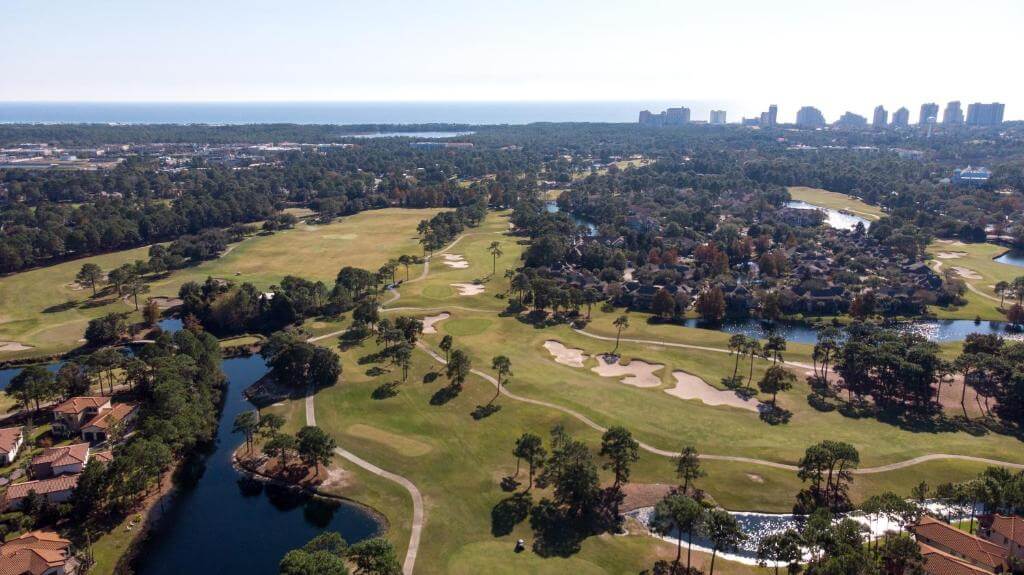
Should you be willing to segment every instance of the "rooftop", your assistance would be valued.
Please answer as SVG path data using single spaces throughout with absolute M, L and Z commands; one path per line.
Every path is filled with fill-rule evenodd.
M 90 408 L 97 409 L 110 402 L 110 398 L 106 397 L 85 396 L 71 398 L 56 406 L 53 411 L 56 413 L 79 414 Z
M 23 432 L 21 427 L 10 427 L 6 428 L 0 428 L 0 454 L 6 454 L 11 453 L 22 436 Z
M 923 537 L 936 544 L 952 550 L 957 554 L 967 558 L 981 565 L 986 566 L 993 570 L 1004 565 L 1009 550 L 1005 548 L 955 528 L 950 525 L 929 516 L 924 516 L 918 524 L 910 528 L 919 538 Z
M 86 462 L 89 454 L 89 443 L 79 443 L 66 446 L 48 448 L 32 459 L 32 465 L 49 464 L 56 467 Z

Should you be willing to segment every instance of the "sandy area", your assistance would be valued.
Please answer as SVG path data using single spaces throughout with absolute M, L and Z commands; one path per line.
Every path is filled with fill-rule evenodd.
M 27 346 L 18 342 L 10 341 L 0 341 L 0 352 L 14 352 L 27 350 L 32 349 L 32 346 Z
M 652 364 L 639 360 L 632 360 L 627 366 L 620 363 L 608 363 L 604 355 L 597 356 L 598 365 L 590 370 L 604 377 L 622 377 L 621 383 L 643 388 L 650 387 L 658 387 L 661 383 L 661 379 L 653 373 L 665 367 L 660 364 Z
M 484 286 L 479 284 L 467 283 L 452 283 L 451 286 L 457 288 L 460 296 L 468 296 L 477 295 L 484 292 Z
M 72 282 L 72 283 L 66 285 L 67 288 L 73 291 L 80 291 L 84 289 L 84 286 L 76 282 Z
M 957 240 L 953 240 L 937 239 L 936 242 L 939 243 L 948 245 L 953 246 L 965 246 L 966 244 L 961 241 Z
M 160 296 L 150 298 L 150 301 L 156 302 L 158 308 L 162 310 L 167 309 L 178 306 L 183 304 L 183 300 L 179 298 L 172 298 Z
M 958 259 L 966 255 L 964 252 L 940 252 L 935 255 L 940 259 Z
M 698 377 L 679 370 L 672 372 L 676 382 L 675 387 L 665 390 L 666 393 L 685 400 L 697 399 L 708 405 L 717 406 L 723 405 L 757 412 L 759 402 L 755 399 L 743 399 L 734 392 L 727 390 L 720 390 L 711 386 Z
M 756 483 L 763 484 L 765 481 L 763 477 L 757 474 L 747 473 L 746 475 L 751 481 Z
M 444 312 L 440 314 L 432 316 L 427 316 L 423 318 L 423 325 L 422 334 L 436 334 L 437 330 L 434 326 L 439 322 L 449 318 L 451 314 Z
M 574 348 L 568 348 L 563 344 L 555 340 L 549 340 L 544 343 L 544 346 L 554 358 L 555 362 L 565 365 L 582 369 L 588 356 L 584 353 L 582 349 Z
M 961 277 L 965 279 L 973 279 L 971 280 L 983 279 L 983 277 L 979 274 L 973 270 L 967 268 L 961 267 L 953 267 L 952 269 Z
M 451 268 L 458 269 L 464 269 L 469 267 L 469 262 L 465 260 L 463 256 L 458 254 L 443 254 L 444 264 Z

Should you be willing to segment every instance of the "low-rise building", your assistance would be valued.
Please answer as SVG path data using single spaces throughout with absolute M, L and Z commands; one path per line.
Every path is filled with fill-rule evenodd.
M 54 532 L 46 531 L 31 531 L 0 545 L 0 575 L 75 575 L 78 571 L 78 562 L 72 555 L 70 549 L 71 543 Z
M 966 562 L 950 554 L 925 544 L 919 544 L 920 551 L 924 561 L 923 568 L 924 572 L 930 575 L 992 575 L 990 572 Z
M 102 411 L 81 427 L 81 436 L 83 440 L 92 443 L 100 443 L 106 441 L 119 426 L 123 428 L 131 423 L 139 409 L 136 405 L 122 403 L 114 405 L 111 409 Z
M 982 537 L 991 542 L 1007 548 L 1011 555 L 1024 561 L 1024 518 L 1017 516 L 1007 516 L 996 514 L 982 518 L 982 528 L 978 531 Z
M 89 443 L 81 443 L 72 445 L 48 448 L 31 460 L 30 471 L 33 478 L 40 479 L 63 475 L 81 473 L 89 460 Z
M 68 501 L 77 485 L 80 475 L 74 474 L 72 475 L 63 475 L 51 478 L 24 482 L 9 485 L 0 503 L 0 511 L 16 510 L 21 508 L 26 498 L 33 492 L 50 503 L 60 503 Z
M 0 465 L 8 465 L 14 462 L 24 442 L 24 435 L 22 427 L 10 427 L 6 428 L 0 428 Z
M 79 435 L 82 425 L 96 417 L 100 412 L 111 409 L 111 400 L 107 397 L 84 396 L 71 398 L 56 406 L 53 410 L 54 419 L 53 432 L 60 436 L 66 436 Z
M 959 561 L 991 573 L 1001 573 L 1006 570 L 1009 553 L 1007 548 L 963 531 L 930 516 L 924 516 L 918 523 L 909 528 L 923 548 L 927 546 L 952 556 Z

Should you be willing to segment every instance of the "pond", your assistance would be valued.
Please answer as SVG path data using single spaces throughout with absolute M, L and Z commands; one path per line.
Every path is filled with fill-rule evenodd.
M 785 205 L 790 208 L 811 210 L 814 209 L 826 212 L 826 218 L 825 223 L 831 227 L 837 229 L 853 229 L 859 221 L 864 224 L 865 229 L 869 228 L 871 224 L 870 220 L 833 209 L 815 205 L 802 201 L 790 201 Z
M 324 530 L 337 531 L 350 543 L 375 535 L 381 528 L 373 514 L 361 506 L 300 495 L 243 479 L 232 465 L 232 453 L 242 437 L 231 433 L 232 423 L 237 414 L 254 407 L 242 397 L 242 391 L 265 374 L 268 368 L 259 356 L 223 360 L 222 368 L 229 381 L 225 403 L 217 433 L 216 449 L 206 460 L 206 470 L 195 486 L 180 493 L 140 554 L 136 571 L 141 575 L 154 575 L 188 573 L 277 573 L 278 562 L 287 551 L 299 547 Z
M 597 236 L 597 226 L 592 222 L 584 218 L 578 216 L 572 213 L 568 213 L 571 219 L 577 226 L 585 226 L 588 230 L 588 235 L 593 236 Z M 546 202 L 545 206 L 548 213 L 556 213 L 560 211 L 560 208 L 555 200 L 551 200 Z
M 1007 339 L 1024 340 L 1024 331 L 1016 329 L 1006 322 L 988 321 L 976 322 L 972 320 L 914 320 L 894 324 L 892 327 L 900 331 L 918 333 L 935 342 L 962 341 L 971 333 L 998 334 Z M 685 327 L 714 330 L 732 334 L 739 333 L 760 339 L 766 339 L 769 335 L 776 334 L 783 336 L 787 341 L 814 345 L 817 341 L 818 327 L 803 322 L 793 321 L 767 321 L 755 318 L 739 320 L 727 320 L 717 325 L 710 324 L 698 319 L 689 319 L 684 322 Z
M 997 262 L 1020 267 L 1024 267 L 1024 250 L 1011 250 L 994 259 Z

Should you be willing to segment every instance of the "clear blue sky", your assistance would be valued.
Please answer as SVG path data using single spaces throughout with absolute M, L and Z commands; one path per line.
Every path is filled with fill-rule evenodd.
M 3 0 L 0 10 L 1 66 L 0 101 L 159 101 L 690 100 L 740 102 L 729 112 L 732 120 L 778 102 L 787 121 L 801 104 L 814 104 L 832 118 L 848 109 L 867 115 L 880 102 L 891 110 L 906 104 L 914 117 L 922 101 L 1005 101 L 1008 118 L 1024 118 L 1024 76 L 1020 71 L 1024 1 L 866 0 L 559 1 L 367 0 L 178 0 L 157 2 L 149 0 Z

